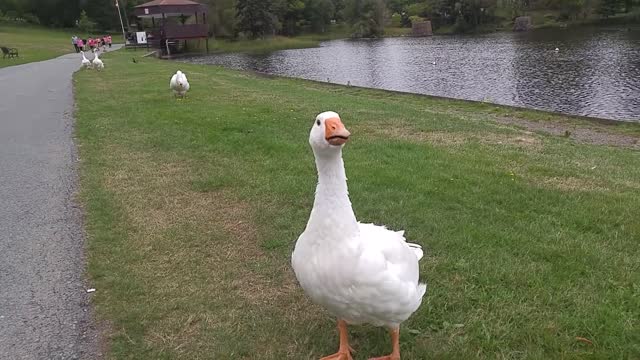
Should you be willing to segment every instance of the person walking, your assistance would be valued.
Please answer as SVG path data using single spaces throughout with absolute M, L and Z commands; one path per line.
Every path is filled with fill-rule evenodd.
M 77 36 L 73 35 L 71 39 L 72 39 L 72 43 L 75 49 L 75 50 L 77 54 L 80 50 L 77 44 L 78 38 Z

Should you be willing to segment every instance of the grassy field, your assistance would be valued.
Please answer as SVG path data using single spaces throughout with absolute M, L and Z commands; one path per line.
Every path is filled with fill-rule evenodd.
M 75 51 L 71 42 L 72 35 L 82 36 L 86 39 L 89 35 L 67 29 L 63 30 L 51 29 L 37 26 L 15 25 L 0 23 L 0 45 L 4 46 L 17 48 L 19 52 L 19 58 L 5 59 L 0 59 L 0 68 L 9 66 L 50 59 Z M 114 43 L 122 42 L 122 36 L 115 34 L 113 37 Z
M 74 51 L 71 41 L 72 34 L 70 32 L 54 30 L 38 27 L 16 26 L 0 24 L 0 45 L 8 47 L 16 47 L 19 51 L 19 58 L 7 59 L 0 59 L 0 68 L 8 66 L 50 59 Z
M 212 67 L 145 59 L 134 65 L 125 52 L 105 54 L 106 71 L 76 73 L 77 135 L 81 162 L 81 201 L 86 211 L 89 270 L 97 313 L 109 326 L 110 359 L 316 359 L 337 350 L 335 322 L 324 310 L 309 303 L 297 285 L 290 268 L 290 254 L 297 237 L 305 227 L 314 196 L 316 173 L 307 135 L 316 114 L 329 109 L 339 112 L 353 137 L 343 150 L 352 200 L 358 219 L 407 230 L 408 240 L 422 244 L 426 253 L 420 272 L 430 288 L 421 308 L 401 329 L 402 359 L 638 359 L 640 355 L 640 223 L 637 212 L 640 201 L 640 126 L 611 125 L 479 103 L 462 102 L 255 75 Z M 385 330 L 364 326 L 350 328 L 356 360 L 387 354 L 391 347 Z M 187 100 L 175 101 L 168 89 L 169 76 L 179 68 L 188 74 L 192 89 Z

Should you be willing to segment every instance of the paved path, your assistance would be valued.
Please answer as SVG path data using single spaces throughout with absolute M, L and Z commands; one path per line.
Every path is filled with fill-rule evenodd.
M 0 69 L 0 359 L 94 359 L 100 356 L 97 332 L 94 325 L 84 273 L 84 240 L 81 213 L 72 199 L 77 190 L 76 175 L 76 151 L 72 139 L 73 113 L 72 73 L 79 68 L 81 57 L 77 54 L 70 54 L 52 60 L 9 67 Z

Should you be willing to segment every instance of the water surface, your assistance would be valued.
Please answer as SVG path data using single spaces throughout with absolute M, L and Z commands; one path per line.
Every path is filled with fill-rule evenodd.
M 609 27 L 542 30 L 526 33 L 498 33 L 485 35 L 437 36 L 426 38 L 391 38 L 372 40 L 340 40 L 325 42 L 318 48 L 286 50 L 264 55 L 230 54 L 200 56 L 182 59 L 189 62 L 221 65 L 232 68 L 337 83 L 463 99 L 483 101 L 572 114 L 622 120 L 640 121 L 640 28 Z

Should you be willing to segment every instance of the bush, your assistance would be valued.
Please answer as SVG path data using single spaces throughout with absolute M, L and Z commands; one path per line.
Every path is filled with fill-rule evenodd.
M 402 25 L 402 17 L 400 14 L 396 13 L 394 13 L 391 17 L 391 26 L 394 27 L 401 27 Z
M 410 16 L 409 19 L 412 25 L 415 22 L 420 22 L 425 20 L 425 18 L 419 16 L 413 15 L 415 16 Z
M 18 15 L 16 11 L 14 10 L 8 10 L 6 13 L 5 18 L 10 21 L 16 21 L 18 17 Z
M 456 17 L 456 20 L 454 26 L 454 31 L 457 33 L 465 33 L 470 31 L 473 30 L 473 26 L 467 22 L 464 16 L 460 15 Z
M 35 15 L 31 13 L 27 13 L 23 15 L 22 14 L 22 18 L 28 23 L 37 25 L 41 23 L 40 22 L 39 18 Z
M 430 4 L 426 2 L 422 2 L 418 3 L 412 4 L 407 7 L 407 14 L 411 17 L 415 16 L 426 17 L 430 14 L 432 10 Z

